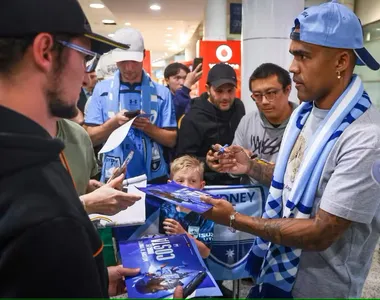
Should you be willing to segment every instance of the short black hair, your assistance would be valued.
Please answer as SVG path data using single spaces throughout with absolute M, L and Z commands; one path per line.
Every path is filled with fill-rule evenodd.
M 271 63 L 264 63 L 257 67 L 252 74 L 249 79 L 249 88 L 251 92 L 251 83 L 255 80 L 260 79 L 264 79 L 274 75 L 276 75 L 284 90 L 287 86 L 291 85 L 291 78 L 289 72 L 281 67 L 275 64 Z
M 10 74 L 14 71 L 14 67 L 21 61 L 25 54 L 27 50 L 33 43 L 37 35 L 38 34 L 34 35 L 21 37 L 0 37 L 0 75 Z M 65 62 L 61 59 L 64 46 L 56 42 L 54 44 L 54 50 L 58 52 L 57 59 L 59 64 L 58 67 L 60 68 Z M 53 38 L 55 41 L 59 39 L 60 40 L 68 41 L 74 37 L 74 35 L 62 34 L 57 35 L 53 34 Z
M 177 74 L 181 71 L 179 70 L 184 70 L 186 73 L 187 75 L 190 71 L 190 70 L 186 65 L 176 62 L 174 63 L 172 63 L 167 66 L 164 71 L 164 78 L 167 79 L 172 76 L 178 75 Z

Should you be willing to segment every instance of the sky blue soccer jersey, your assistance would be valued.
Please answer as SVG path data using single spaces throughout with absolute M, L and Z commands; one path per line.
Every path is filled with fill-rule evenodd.
M 129 132 L 127 137 L 121 145 L 111 152 L 105 154 L 103 158 L 102 181 L 106 181 L 111 176 L 114 169 L 120 166 L 131 151 L 134 151 L 134 155 L 127 169 L 127 178 L 138 176 L 144 174 L 148 176 L 148 181 L 168 174 L 168 167 L 164 159 L 162 146 L 149 137 L 141 131 L 132 127 Z M 142 98 L 142 88 L 141 84 L 132 84 L 119 82 L 120 86 L 118 96 L 114 97 L 113 84 L 114 79 L 109 79 L 100 82 L 96 85 L 92 96 L 86 108 L 85 115 L 85 124 L 90 125 L 101 125 L 110 119 L 118 112 L 123 109 L 130 111 L 137 110 L 142 110 L 144 106 Z M 172 102 L 170 91 L 165 87 L 150 80 L 150 83 L 155 91 L 156 95 L 152 96 L 150 103 L 150 111 L 145 113 L 152 113 L 151 122 L 159 128 L 176 128 L 176 124 L 174 106 Z

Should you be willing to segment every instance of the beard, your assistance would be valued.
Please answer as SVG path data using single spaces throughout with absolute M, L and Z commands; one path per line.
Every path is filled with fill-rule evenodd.
M 47 93 L 48 107 L 49 113 L 53 116 L 59 118 L 63 118 L 70 119 L 75 118 L 78 114 L 78 109 L 76 105 L 77 101 L 76 100 L 75 104 L 67 103 L 61 99 L 62 94 L 63 94 L 60 83 L 60 78 L 61 72 L 57 69 L 52 76 L 50 85 L 47 90 L 46 95 Z M 78 94 L 77 100 L 80 98 Z
M 126 72 L 122 73 L 122 79 L 126 82 L 136 82 L 140 80 L 141 74 L 140 76 L 139 72 L 131 71 Z
M 66 103 L 58 98 L 56 98 L 49 101 L 49 110 L 51 115 L 58 118 L 63 118 L 70 119 L 75 118 L 78 114 L 78 110 L 76 105 L 70 105 Z

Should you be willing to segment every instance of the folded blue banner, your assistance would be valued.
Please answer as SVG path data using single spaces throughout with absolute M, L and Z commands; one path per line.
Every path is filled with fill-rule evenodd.
M 231 280 L 249 277 L 248 273 L 244 270 L 247 262 L 247 257 L 255 236 L 250 234 L 238 231 L 233 233 L 225 226 L 215 224 L 214 231 L 214 240 L 212 245 L 211 254 L 207 260 L 207 264 L 211 273 L 216 280 Z M 237 211 L 252 216 L 261 216 L 263 211 L 266 198 L 268 194 L 268 189 L 260 185 L 242 185 L 238 186 L 212 186 L 206 187 L 204 191 L 211 194 L 216 195 L 227 200 L 232 203 Z M 146 214 L 147 220 L 145 224 L 140 226 L 121 227 L 113 228 L 114 236 L 117 241 L 123 241 L 134 240 L 144 236 L 157 234 L 159 231 L 159 208 L 163 201 L 147 195 L 146 200 Z
M 159 198 L 172 204 L 181 206 L 195 212 L 199 213 L 203 213 L 210 209 L 212 206 L 200 200 L 200 196 L 209 196 L 210 194 L 202 191 L 181 185 L 174 182 L 170 182 L 166 184 L 156 185 L 150 185 L 145 188 L 141 187 L 137 188 L 142 191 L 148 195 Z

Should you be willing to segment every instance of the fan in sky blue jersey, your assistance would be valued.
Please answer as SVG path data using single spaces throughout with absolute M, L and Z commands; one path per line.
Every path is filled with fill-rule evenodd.
M 112 51 L 112 57 L 118 67 L 114 77 L 98 83 L 95 88 L 92 96 L 88 103 L 85 113 L 85 122 L 86 128 L 95 146 L 104 143 L 112 132 L 131 119 L 124 115 L 129 111 L 140 111 L 150 115 L 150 117 L 136 118 L 125 140 L 116 149 L 104 154 L 101 180 L 106 181 L 112 174 L 113 170 L 121 165 L 129 153 L 133 150 L 134 156 L 128 166 L 126 177 L 129 178 L 146 174 L 149 183 L 161 183 L 166 182 L 168 175 L 168 167 L 163 154 L 163 147 L 174 147 L 176 142 L 176 123 L 174 107 L 170 93 L 167 88 L 152 81 L 148 74 L 142 69 L 144 54 L 144 42 L 140 32 L 132 28 L 122 28 L 115 33 L 114 40 L 121 40 L 131 45 L 130 49 L 125 51 Z

